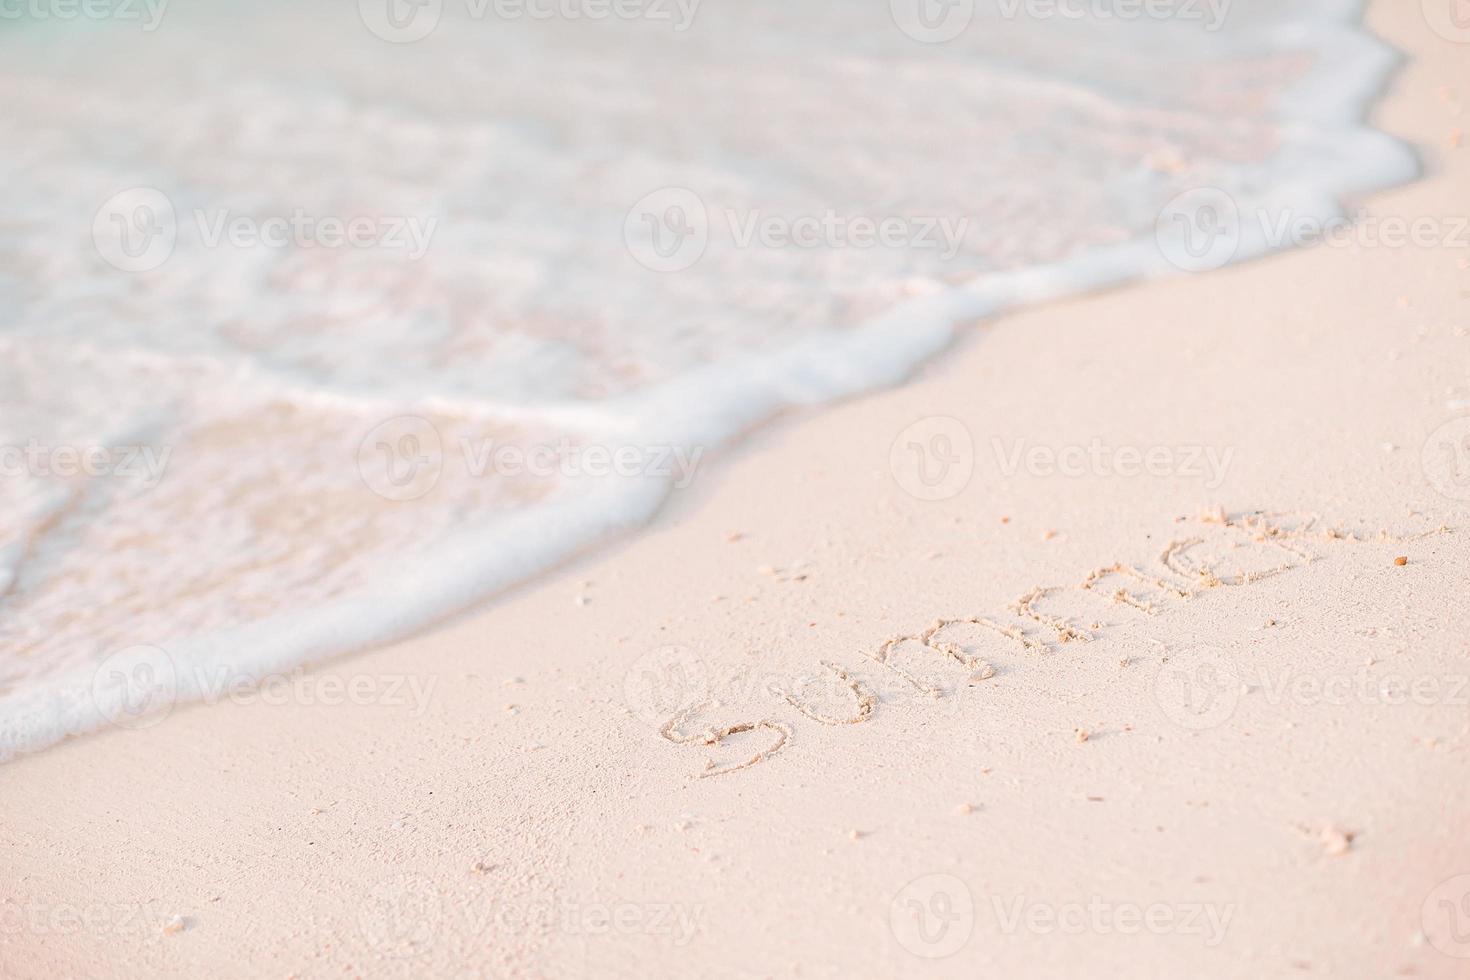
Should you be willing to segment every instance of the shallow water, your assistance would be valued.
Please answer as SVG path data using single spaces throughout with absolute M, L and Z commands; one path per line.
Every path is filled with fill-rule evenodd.
M 128 7 L 139 19 L 31 17 L 0 32 L 0 175 L 8 200 L 0 219 L 0 541 L 0 759 L 106 723 L 146 717 L 157 700 L 208 698 L 222 686 L 408 632 L 651 515 L 670 490 L 693 481 L 705 451 L 778 411 L 896 382 L 951 341 L 956 324 L 1000 309 L 1137 277 L 1205 270 L 1277 247 L 1256 215 L 1329 216 L 1342 196 L 1411 177 L 1410 154 L 1359 122 L 1394 58 L 1357 25 L 1357 3 L 1175 3 L 1164 18 L 1127 17 L 1131 3 L 967 4 L 844 1 L 626 2 L 630 17 L 593 17 L 603 7 L 496 3 L 258 2 Z

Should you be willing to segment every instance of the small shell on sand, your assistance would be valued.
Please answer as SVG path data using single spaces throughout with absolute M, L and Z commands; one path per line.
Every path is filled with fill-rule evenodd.
M 167 923 L 163 926 L 162 930 L 165 935 L 170 935 L 179 933 L 186 930 L 189 925 L 189 921 L 184 916 L 176 915 L 169 919 Z
M 1406 566 L 1408 562 L 1408 556 L 1399 556 L 1394 559 L 1394 564 L 1397 566 Z
M 1327 856 L 1338 857 L 1346 854 L 1350 851 L 1355 834 L 1330 825 L 1323 828 L 1318 836 Z
M 1082 728 L 1075 729 L 1075 738 L 1078 743 L 1085 743 L 1090 739 L 1091 735 L 1090 731 Z

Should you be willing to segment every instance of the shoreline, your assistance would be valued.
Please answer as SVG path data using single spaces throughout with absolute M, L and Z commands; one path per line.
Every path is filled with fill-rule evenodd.
M 0 929 L 0 957 L 17 976 L 649 975 L 767 976 L 1156 974 L 1457 976 L 1464 960 L 1434 912 L 1470 868 L 1470 847 L 1455 837 L 1470 807 L 1465 689 L 1470 505 L 1433 486 L 1434 434 L 1464 411 L 1470 254 L 1410 245 L 1298 250 L 1200 275 L 1156 279 L 1005 313 L 927 362 L 902 386 L 783 415 L 726 445 L 709 479 L 667 500 L 650 523 L 417 636 L 310 667 L 311 684 L 379 682 L 362 701 L 184 705 L 155 726 L 77 738 L 1 767 L 0 846 L 17 889 L 53 923 L 57 910 L 98 912 L 101 928 Z M 1367 196 L 1375 213 L 1408 218 L 1470 214 L 1470 158 L 1448 144 L 1470 90 L 1463 50 L 1382 1 L 1369 7 L 1367 26 L 1406 54 L 1373 118 L 1425 158 L 1422 180 Z M 1168 463 L 1128 476 L 1087 463 L 1072 477 L 1054 467 L 1094 441 Z M 960 916 L 938 941 L 910 916 L 939 899 Z M 1254 512 L 1318 512 L 1317 527 L 1253 524 Z M 1174 701 L 1172 692 L 1225 676 L 1218 702 Z M 1223 462 L 1217 487 L 1185 463 L 1193 448 Z M 429 693 L 418 703 L 384 693 L 392 678 Z M 1113 568 L 1097 604 L 1075 586 Z M 1276 555 L 1280 539 L 1311 551 L 1312 561 Z M 1149 564 L 1194 537 L 1177 566 Z
M 613 402 L 602 424 L 602 435 L 634 430 L 702 452 L 710 448 L 724 455 L 732 442 L 815 409 L 822 412 L 922 375 L 934 361 L 960 354 L 976 324 L 1036 307 L 1223 265 L 1265 258 L 1303 235 L 1297 226 L 1278 241 L 1265 221 L 1240 220 L 1230 255 L 1198 258 L 1146 236 L 1095 249 L 1070 260 L 988 275 L 904 302 L 850 331 L 831 331 L 824 344 L 804 343 L 763 361 L 749 359 L 732 377 L 724 364 L 683 377 L 651 398 L 641 396 Z M 679 488 L 630 483 L 589 486 L 586 493 L 521 510 L 430 557 L 414 557 L 411 564 L 347 595 L 319 603 L 308 615 L 297 611 L 219 633 L 202 633 L 175 642 L 171 651 L 145 643 L 151 652 L 128 654 L 118 668 L 160 671 L 173 679 L 175 701 L 206 700 L 209 692 L 196 676 L 202 671 L 246 680 L 297 668 L 310 669 L 443 628 L 572 563 L 602 555 L 609 545 L 646 529 Z M 1325 30 L 1313 52 L 1321 62 L 1280 95 L 1273 117 L 1307 122 L 1301 130 L 1287 128 L 1287 141 L 1261 168 L 1292 191 L 1289 199 L 1267 196 L 1255 202 L 1258 219 L 1283 207 L 1282 221 L 1330 226 L 1342 200 L 1412 180 L 1421 168 L 1411 145 L 1369 126 L 1363 108 L 1404 63 L 1400 51 L 1360 28 L 1360 18 L 1350 12 L 1336 30 Z M 99 691 L 95 680 L 104 667 L 93 663 L 0 698 L 7 725 L 0 743 L 0 763 L 106 727 L 133 695 L 128 689 Z M 521 417 L 577 428 L 579 437 L 599 435 L 582 403 L 528 409 Z M 735 391 L 743 407 L 672 424 L 663 421 L 718 390 Z M 1224 196 L 1221 204 L 1243 218 L 1252 202 L 1199 188 Z M 1191 199 L 1174 218 L 1195 216 L 1201 202 Z M 499 558 L 506 553 L 522 555 L 521 564 Z M 798 392 L 798 378 L 816 387 Z

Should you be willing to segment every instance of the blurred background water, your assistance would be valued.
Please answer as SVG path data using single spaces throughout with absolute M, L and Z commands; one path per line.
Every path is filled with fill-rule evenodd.
M 140 646 L 169 672 L 178 697 L 204 696 L 204 668 L 246 678 L 408 632 L 646 518 L 689 474 L 677 464 L 782 410 L 893 383 L 950 342 L 957 323 L 1015 304 L 1215 261 L 1223 206 L 1236 212 L 1224 262 L 1265 250 L 1238 221 L 1260 207 L 1329 213 L 1341 194 L 1409 177 L 1413 159 L 1360 122 L 1394 57 L 1358 26 L 1356 2 L 1187 0 L 1147 8 L 1121 3 L 634 0 L 182 2 L 68 2 L 28 0 L 25 16 L 0 18 L 0 187 L 0 507 L 0 757 L 97 725 L 137 693 L 98 666 Z M 626 467 L 593 464 L 622 450 Z

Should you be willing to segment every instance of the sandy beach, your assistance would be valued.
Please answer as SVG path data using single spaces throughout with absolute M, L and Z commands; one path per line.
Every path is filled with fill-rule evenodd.
M 1462 977 L 1470 968 L 1470 483 L 1463 468 L 1470 430 L 1470 211 L 1470 47 L 1436 34 L 1416 4 L 1378 1 L 1366 23 L 1406 57 L 1371 121 L 1416 148 L 1424 178 L 1355 202 L 1373 231 L 1217 270 L 1133 285 L 975 323 L 906 385 L 817 410 L 790 413 L 710 458 L 649 526 L 413 639 L 347 656 L 250 692 L 71 740 L 0 767 L 0 976 L 41 977 Z M 1388 222 L 1424 220 L 1434 240 L 1398 242 Z

